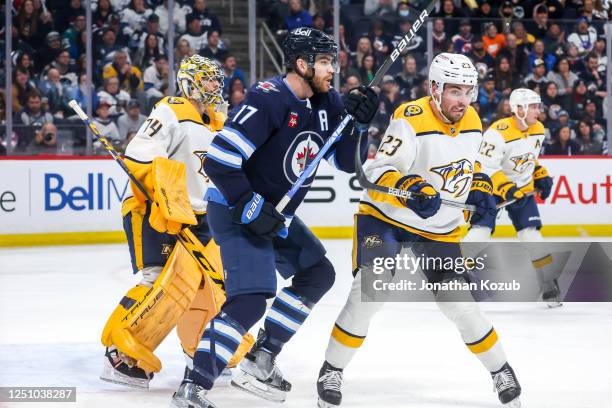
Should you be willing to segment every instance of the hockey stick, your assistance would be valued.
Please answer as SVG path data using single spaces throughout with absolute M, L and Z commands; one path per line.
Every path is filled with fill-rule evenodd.
M 390 67 L 399 57 L 404 49 L 416 34 L 417 30 L 421 27 L 425 25 L 425 21 L 435 6 L 437 1 L 433 0 L 421 14 L 414 24 L 409 33 L 404 36 L 396 48 L 382 66 L 378 70 L 369 85 L 370 87 L 378 85 Z M 361 160 L 360 152 L 358 147 L 355 154 L 355 166 L 357 179 L 362 188 L 381 192 L 398 197 L 409 199 L 417 197 L 417 195 L 407 191 L 395 188 L 381 186 L 369 181 L 365 174 Z M 444 199 L 440 199 L 443 205 L 473 212 L 477 209 L 475 206 Z M 360 146 L 364 131 L 358 136 L 358 146 Z
M 498 204 L 496 207 L 497 210 L 502 209 L 514 203 L 520 199 L 515 198 Z M 526 193 L 523 198 L 529 197 L 534 195 L 539 192 L 537 191 L 539 190 L 533 190 L 533 191 Z
M 340 137 L 344 130 L 354 118 L 348 113 L 337 126 L 332 134 L 326 141 L 317 154 L 307 166 L 288 192 L 279 202 L 276 206 L 277 211 L 282 212 L 291 199 L 301 187 L 306 180 L 313 174 L 322 159 L 332 146 Z M 377 86 L 380 82 L 392 64 L 398 59 L 402 52 L 415 35 L 417 31 L 424 23 L 426 19 L 432 11 L 437 1 L 433 0 L 421 13 L 410 30 L 402 39 L 397 46 L 383 64 L 377 71 L 369 86 Z M 363 177 L 363 170 L 361 166 L 360 154 L 361 134 L 359 135 L 356 153 L 356 166 L 359 161 L 359 168 Z M 458 207 L 464 209 L 468 209 L 466 205 L 443 200 L 443 204 Z M 362 182 L 359 171 L 357 173 L 361 186 L 367 189 L 375 189 Z M 370 183 L 370 184 L 384 189 L 384 192 L 389 192 L 386 188 Z M 364 176 L 363 181 L 368 181 Z M 388 193 L 393 195 L 397 194 Z
M 184 227 L 177 236 L 177 240 L 184 246 L 187 251 L 217 285 L 224 289 L 224 280 L 220 272 L 214 269 L 204 254 L 204 246 L 188 227 Z M 135 177 L 129 169 L 119 154 L 109 142 L 100 132 L 92 121 L 78 104 L 76 100 L 71 100 L 68 105 L 76 112 L 79 117 L 89 128 L 92 132 L 95 140 L 99 141 L 128 176 L 133 183 L 148 200 L 153 204 L 153 200 L 140 182 Z

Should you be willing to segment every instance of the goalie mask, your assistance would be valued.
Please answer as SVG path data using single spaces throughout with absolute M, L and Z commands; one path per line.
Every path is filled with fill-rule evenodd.
M 205 106 L 220 105 L 224 102 L 222 95 L 224 77 L 224 73 L 217 63 L 210 59 L 195 54 L 182 60 L 177 73 L 177 82 L 180 90 L 184 97 L 195 100 Z

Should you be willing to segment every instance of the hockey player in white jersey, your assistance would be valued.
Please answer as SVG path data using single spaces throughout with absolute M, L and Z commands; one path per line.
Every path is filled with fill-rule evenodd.
M 519 240 L 523 242 L 543 242 L 540 231 L 542 224 L 536 201 L 533 195 L 527 195 L 536 189 L 541 199 L 546 199 L 550 195 L 553 182 L 545 167 L 538 163 L 538 158 L 545 137 L 543 124 L 538 120 L 541 107 L 541 98 L 535 91 L 520 87 L 512 92 L 509 99 L 512 116 L 495 121 L 484 134 L 479 159 L 483 167 L 483 172 L 491 178 L 494 186 L 494 193 L 498 202 L 516 199 L 517 201 L 505 208 L 517 232 Z M 553 267 L 553 259 L 545 245 L 525 245 L 525 249 L 529 252 L 532 263 L 537 272 L 543 299 L 550 307 L 561 306 L 556 272 Z M 473 225 L 464 239 L 467 242 L 484 242 L 489 240 L 496 224 L 494 219 L 490 225 Z
M 465 55 L 442 53 L 433 58 L 429 73 L 430 96 L 403 104 L 394 113 L 375 158 L 364 166 L 368 179 L 386 187 L 393 187 L 411 192 L 414 198 L 400 198 L 375 191 L 364 191 L 355 220 L 353 256 L 354 279 L 349 297 L 334 325 L 317 383 L 320 408 L 339 406 L 342 398 L 341 389 L 343 372 L 366 338 L 370 321 L 383 303 L 368 301 L 368 288 L 362 286 L 362 277 L 372 273 L 376 258 L 393 259 L 404 249 L 430 257 L 462 257 L 459 245 L 459 227 L 465 222 L 461 209 L 441 205 L 441 198 L 476 206 L 471 223 L 486 222 L 495 216 L 495 205 L 490 178 L 481 173 L 477 159 L 482 137 L 482 127 L 478 113 L 469 105 L 477 99 L 478 74 L 471 61 Z M 468 290 L 458 298 L 442 288 L 433 292 L 438 307 L 456 326 L 466 346 L 491 374 L 500 401 L 507 406 L 518 407 L 521 388 L 492 325 L 484 316 Z M 429 284 L 465 283 L 464 276 L 451 268 L 425 267 L 423 273 Z M 394 277 L 397 269 L 391 267 L 386 273 Z
M 147 200 L 139 189 L 133 185 L 122 205 L 123 226 L 127 237 L 133 272 L 142 272 L 142 280 L 125 295 L 106 323 L 102 335 L 102 342 L 106 347 L 105 367 L 100 379 L 139 388 L 147 388 L 153 373 L 161 370 L 161 362 L 153 353 L 155 348 L 176 325 L 185 354 L 192 356 L 208 318 L 214 316 L 225 298 L 222 288 L 222 279 L 214 282 L 200 271 L 197 264 L 180 245 L 176 245 L 176 236 L 185 225 L 193 225 L 192 232 L 202 245 L 202 253 L 216 270 L 221 271 L 218 247 L 211 238 L 205 216 L 207 179 L 202 169 L 205 156 L 215 132 L 223 127 L 224 119 L 222 93 L 224 73 L 213 60 L 194 55 L 183 60 L 177 74 L 177 82 L 183 97 L 166 97 L 159 101 L 147 119 L 127 146 L 124 161 L 137 180 L 143 185 L 153 202 Z M 243 355 L 252 343 L 251 337 L 240 351 Z

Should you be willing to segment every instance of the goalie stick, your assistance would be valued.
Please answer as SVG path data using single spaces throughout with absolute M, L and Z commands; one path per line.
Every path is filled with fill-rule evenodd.
M 177 240 L 184 246 L 187 251 L 217 285 L 224 289 L 224 281 L 221 272 L 216 270 L 206 258 L 204 254 L 204 246 L 188 227 L 184 227 L 177 236 Z M 135 177 L 125 163 L 120 155 L 104 136 L 100 132 L 92 121 L 82 109 L 75 100 L 70 100 L 69 105 L 77 114 L 82 121 L 87 125 L 94 135 L 94 139 L 99 141 L 113 158 L 120 166 L 134 184 L 151 203 L 154 202 L 143 186 Z

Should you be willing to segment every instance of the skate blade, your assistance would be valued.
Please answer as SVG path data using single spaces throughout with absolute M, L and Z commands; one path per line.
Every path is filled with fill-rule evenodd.
M 317 408 L 335 408 L 339 406 L 340 405 L 335 405 L 328 402 L 324 401 L 320 398 L 318 400 Z
M 128 376 L 121 373 L 114 369 L 108 360 L 105 360 L 104 368 L 102 374 L 100 375 L 100 379 L 107 382 L 111 383 L 125 386 L 138 389 L 149 389 L 149 379 L 139 379 Z
M 171 401 L 170 408 L 189 408 L 189 406 L 188 402 L 181 398 L 177 398 L 173 396 Z
M 564 306 L 562 302 L 557 300 L 552 299 L 550 300 L 546 300 L 545 302 L 548 308 L 551 309 L 560 307 Z
M 521 408 L 521 403 L 519 398 L 518 397 L 513 400 L 507 403 L 502 405 L 503 408 Z
M 216 388 L 221 387 L 228 387 L 230 386 L 233 374 L 233 369 L 225 368 L 221 373 L 215 382 L 215 386 Z
M 231 382 L 231 385 L 239 389 L 269 401 L 281 403 L 286 400 L 286 392 L 274 387 L 272 387 L 262 382 L 255 377 L 242 371 L 242 372 L 234 377 Z

